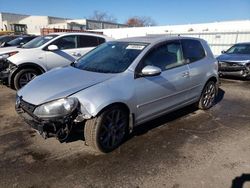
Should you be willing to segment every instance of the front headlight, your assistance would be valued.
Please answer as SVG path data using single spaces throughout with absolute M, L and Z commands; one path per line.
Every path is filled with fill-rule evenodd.
M 42 105 L 37 107 L 34 112 L 35 115 L 40 118 L 47 118 L 60 117 L 65 116 L 69 114 L 75 110 L 78 104 L 78 100 L 75 98 L 65 98 L 61 99 L 46 103 Z
M 12 52 L 11 52 L 3 54 L 0 55 L 0 61 L 2 59 L 6 59 L 18 53 L 18 51 L 14 51 Z

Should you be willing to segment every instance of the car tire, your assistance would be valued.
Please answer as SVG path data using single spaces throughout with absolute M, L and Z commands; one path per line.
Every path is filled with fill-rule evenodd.
M 214 105 L 217 92 L 216 83 L 214 81 L 211 81 L 207 82 L 203 90 L 198 103 L 198 108 L 204 110 L 206 110 L 210 108 Z
M 28 69 L 21 69 L 14 77 L 14 89 L 18 90 L 22 88 L 24 86 L 30 81 L 36 77 L 40 73 L 36 70 L 31 68 L 26 68 Z
M 118 147 L 124 140 L 126 137 L 128 133 L 128 115 L 127 111 L 119 106 L 113 106 L 101 112 L 97 117 L 86 121 L 84 130 L 85 140 L 86 144 L 94 149 L 96 152 L 101 153 L 107 153 L 112 151 Z

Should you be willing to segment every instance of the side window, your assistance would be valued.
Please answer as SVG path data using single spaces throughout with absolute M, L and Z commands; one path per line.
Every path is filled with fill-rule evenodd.
M 182 51 L 180 42 L 178 41 L 174 41 L 160 46 L 156 48 L 147 55 L 146 56 L 143 61 L 143 67 L 148 66 L 146 65 L 151 65 L 159 67 L 162 71 L 164 71 L 171 68 L 183 65 Z
M 99 45 L 106 42 L 104 38 L 98 37 Z
M 185 62 L 190 63 L 197 61 L 205 57 L 205 52 L 202 45 L 201 45 L 200 41 L 196 40 L 186 39 L 182 40 L 181 40 L 183 52 L 183 57 L 184 55 Z
M 57 45 L 60 50 L 71 49 L 78 47 L 75 45 L 77 44 L 76 40 L 76 36 L 75 35 L 71 35 L 69 36 L 62 37 L 52 43 L 53 45 Z
M 27 38 L 23 38 L 22 43 L 26 43 L 33 39 L 33 37 L 25 37 Z
M 89 36 L 79 35 L 78 38 L 79 36 L 78 40 L 79 40 L 78 48 L 91 47 L 95 47 L 104 42 L 105 42 L 105 39 L 98 37 L 93 36 Z

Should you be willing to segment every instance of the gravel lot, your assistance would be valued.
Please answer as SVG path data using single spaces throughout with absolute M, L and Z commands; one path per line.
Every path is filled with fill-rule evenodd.
M 217 104 L 207 112 L 198 110 L 191 106 L 160 118 L 138 127 L 130 139 L 114 152 L 106 155 L 97 155 L 84 144 L 82 132 L 76 131 L 68 143 L 59 143 L 56 139 L 52 138 L 45 140 L 34 131 L 29 128 L 15 112 L 14 107 L 15 92 L 4 86 L 0 86 L 0 187 L 127 187 L 159 187 L 182 188 L 223 188 L 231 187 L 233 179 L 245 173 L 248 180 L 243 188 L 250 186 L 250 82 L 237 80 L 222 80 Z

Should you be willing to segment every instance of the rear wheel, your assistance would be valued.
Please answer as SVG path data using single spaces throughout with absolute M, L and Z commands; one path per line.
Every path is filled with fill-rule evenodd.
M 95 118 L 88 120 L 85 124 L 84 135 L 85 133 L 85 140 L 87 144 L 98 152 L 105 153 L 113 151 L 115 149 L 123 142 L 128 131 L 128 113 L 124 109 L 119 106 L 113 106 L 103 111 L 100 115 Z
M 26 68 L 28 69 L 23 69 L 21 70 L 15 75 L 14 80 L 14 86 L 16 90 L 19 90 L 20 89 L 33 79 L 38 75 L 39 75 L 39 72 L 37 70 L 30 68 Z
M 203 90 L 199 101 L 198 106 L 201 109 L 206 110 L 212 107 L 214 104 L 217 91 L 216 90 L 216 83 L 213 81 L 209 81 L 205 86 Z

